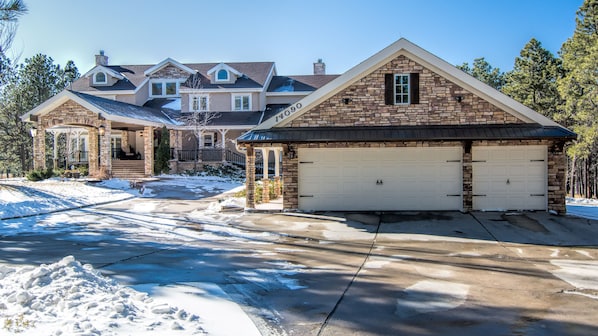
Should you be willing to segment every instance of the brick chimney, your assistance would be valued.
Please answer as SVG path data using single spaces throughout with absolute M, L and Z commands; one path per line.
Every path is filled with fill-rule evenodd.
M 318 62 L 313 63 L 313 74 L 316 75 L 325 75 L 326 73 L 325 68 L 325 64 L 322 60 L 321 58 L 316 61 Z
M 100 50 L 98 55 L 95 55 L 95 61 L 96 65 L 101 65 L 105 66 L 108 65 L 108 55 L 107 57 L 104 53 L 104 50 Z

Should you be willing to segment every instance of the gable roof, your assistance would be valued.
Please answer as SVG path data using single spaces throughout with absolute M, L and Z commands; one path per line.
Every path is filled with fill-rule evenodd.
M 244 74 L 233 84 L 210 84 L 207 71 L 220 63 L 192 63 L 182 64 L 195 72 L 202 82 L 202 88 L 212 89 L 227 88 L 261 88 L 268 84 L 269 75 L 275 72 L 274 67 L 274 62 L 241 62 L 237 63 L 226 63 Z M 82 92 L 104 92 L 113 91 L 117 92 L 128 91 L 135 91 L 142 87 L 149 78 L 144 74 L 148 70 L 156 65 L 109 65 L 104 67 L 112 70 L 122 75 L 125 78 L 117 81 L 113 86 L 91 86 L 88 79 L 81 77 L 72 84 L 71 90 Z M 181 83 L 181 90 L 188 88 L 185 83 Z
M 338 93 L 397 57 L 402 55 L 417 62 L 485 100 L 524 121 L 530 123 L 535 123 L 545 126 L 562 126 L 498 91 L 473 77 L 438 57 L 405 39 L 402 38 L 352 68 L 340 76 L 286 109 L 278 115 L 270 118 L 255 128 L 257 130 L 286 126 L 293 120 L 304 114 L 322 102 Z
M 182 124 L 170 118 L 170 117 L 160 110 L 135 105 L 104 98 L 78 92 L 68 90 L 64 90 L 27 113 L 20 117 L 23 121 L 28 121 L 30 116 L 43 115 L 51 111 L 70 100 L 75 102 L 80 105 L 110 121 L 147 125 L 159 127 L 163 125 L 176 126 Z
M 192 69 L 176 61 L 171 58 L 166 58 L 166 59 L 157 64 L 150 68 L 144 71 L 144 76 L 148 76 L 152 74 L 169 65 L 171 65 L 184 71 L 190 74 L 192 74 L 196 72 Z

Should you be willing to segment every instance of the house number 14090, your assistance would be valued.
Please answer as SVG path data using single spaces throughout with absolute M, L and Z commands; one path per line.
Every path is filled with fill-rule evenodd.
M 292 105 L 276 116 L 276 122 L 278 122 L 282 120 L 299 110 L 302 106 L 302 104 L 301 103 L 297 103 L 293 105 Z

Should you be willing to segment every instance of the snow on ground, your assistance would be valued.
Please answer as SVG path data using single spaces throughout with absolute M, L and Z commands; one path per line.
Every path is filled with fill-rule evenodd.
M 0 315 L 3 319 L 5 331 L 30 335 L 193 335 L 206 334 L 202 328 L 199 317 L 159 300 L 154 300 L 146 294 L 120 285 L 96 272 L 90 265 L 82 265 L 71 256 L 67 256 L 57 263 L 35 267 L 28 266 L 20 267 L 0 266 L 0 296 L 4 300 L 0 304 Z
M 33 182 L 22 179 L 16 179 L 0 180 L 0 219 L 34 215 L 75 208 L 91 205 L 127 199 L 134 196 L 134 189 L 130 188 L 109 189 L 91 185 L 81 182 L 73 180 L 65 180 L 55 178 L 37 182 Z
M 240 307 L 215 283 L 137 284 L 134 290 L 102 276 L 89 265 L 83 266 L 70 256 L 55 264 L 26 266 L 0 265 L 0 297 L 7 298 L 6 302 L 0 300 L 0 321 L 8 325 L 2 331 L 35 335 L 187 335 L 199 334 L 218 335 L 260 335 L 259 331 Z M 244 209 L 244 200 L 229 196 L 187 213 L 184 222 L 201 224 L 201 230 L 181 225 L 175 214 L 158 213 L 161 200 L 152 198 L 175 197 L 178 192 L 193 199 L 211 196 L 241 187 L 241 182 L 219 177 L 185 177 L 168 175 L 154 181 L 135 184 L 122 180 L 114 179 L 89 185 L 78 181 L 54 179 L 41 182 L 30 182 L 23 179 L 0 180 L 0 212 L 1 236 L 7 236 L 28 233 L 42 234 L 68 232 L 70 238 L 84 243 L 109 239 L 143 240 L 148 242 L 168 240 L 178 241 L 217 240 L 232 243 L 270 244 L 280 237 L 266 232 L 249 232 L 238 229 L 228 224 L 243 213 L 234 210 Z M 303 288 L 294 277 L 304 267 L 283 261 L 251 271 L 237 271 L 234 276 L 251 287 L 298 289 Z M 128 211 L 119 211 L 108 208 L 94 208 L 92 212 L 82 207 L 127 199 L 138 197 Z M 111 277 L 119 280 L 119 275 L 115 274 Z M 59 210 L 74 209 L 66 213 Z M 178 308 L 167 303 L 177 303 Z M 109 237 L 101 232 L 110 232 Z
M 598 220 L 598 199 L 571 198 L 566 198 L 567 206 L 567 213 L 573 215 L 580 217 L 591 219 Z

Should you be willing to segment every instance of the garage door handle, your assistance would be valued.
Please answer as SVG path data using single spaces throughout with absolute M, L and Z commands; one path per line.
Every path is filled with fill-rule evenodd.
M 484 163 L 488 161 L 485 160 L 472 160 L 472 163 Z
M 471 196 L 478 197 L 485 197 L 488 195 L 484 194 L 474 194 Z
M 298 163 L 303 164 L 312 164 L 315 162 L 311 161 L 301 161 Z
M 312 198 L 315 196 L 313 195 L 301 195 L 298 197 L 305 198 Z
M 462 195 L 460 194 L 448 194 L 445 196 L 450 197 L 459 197 Z
M 446 162 L 451 163 L 459 163 L 462 161 L 460 160 L 446 160 Z
M 530 162 L 543 162 L 546 160 L 542 159 L 538 159 L 534 160 L 530 160 Z
M 544 194 L 530 194 L 530 196 L 535 197 L 536 196 L 543 197 L 546 195 Z

